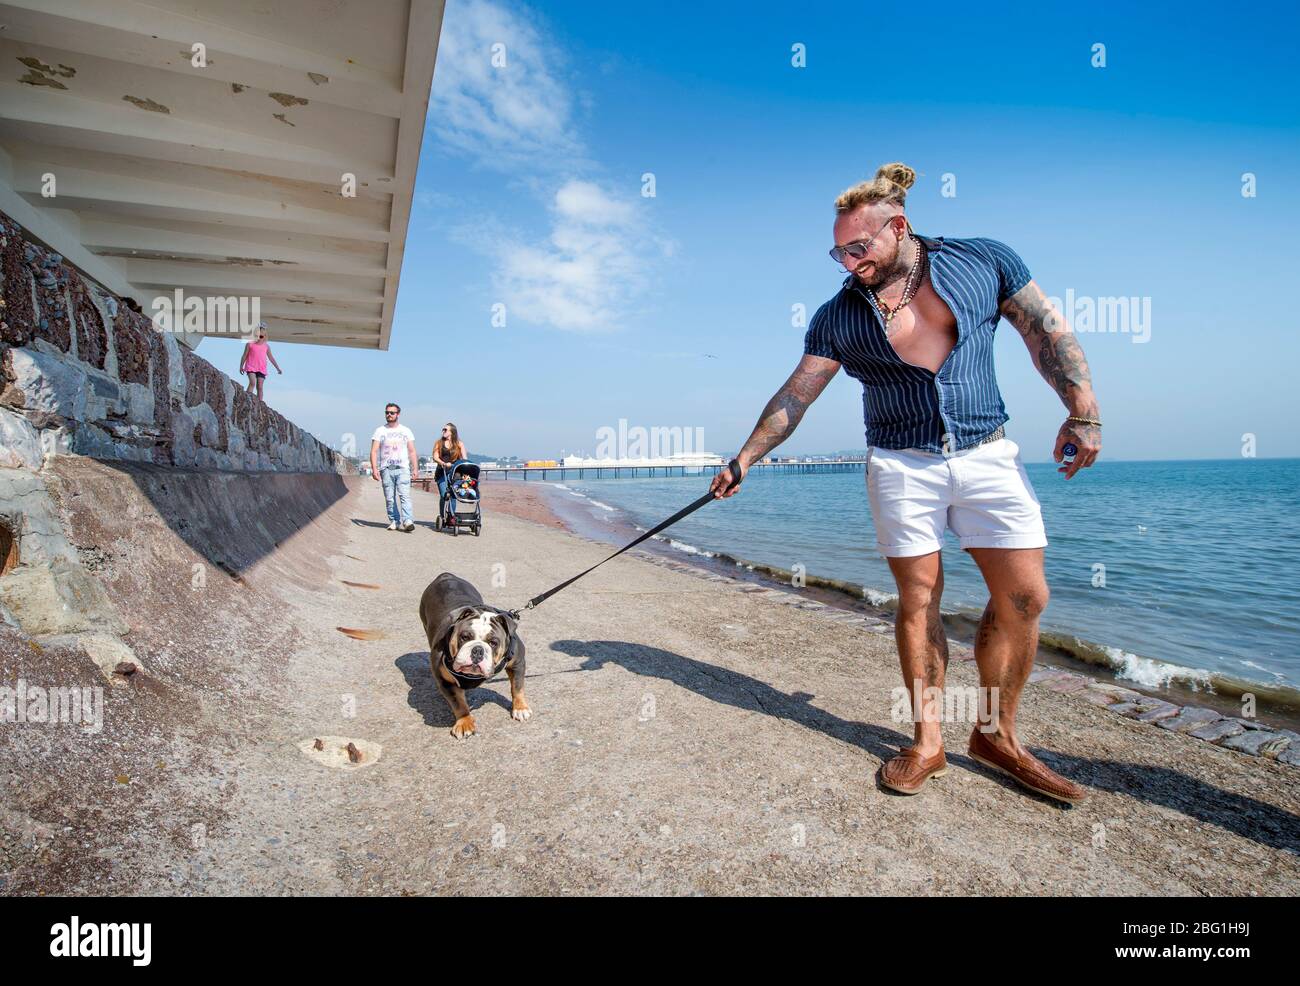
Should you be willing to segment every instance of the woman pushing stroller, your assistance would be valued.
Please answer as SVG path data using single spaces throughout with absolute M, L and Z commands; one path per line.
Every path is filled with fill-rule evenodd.
M 445 496 L 448 482 L 456 465 L 468 459 L 465 447 L 459 436 L 456 426 L 449 422 L 443 426 L 440 439 L 436 442 L 432 454 L 435 461 L 440 468 L 436 473 L 440 496 Z
M 480 473 L 478 465 L 469 461 L 464 445 L 454 424 L 448 423 L 443 429 L 441 437 L 435 445 L 432 455 L 437 464 L 436 477 L 439 489 L 439 514 L 436 529 L 450 529 L 453 535 L 465 530 L 477 536 L 481 533 L 482 519 L 478 482 Z

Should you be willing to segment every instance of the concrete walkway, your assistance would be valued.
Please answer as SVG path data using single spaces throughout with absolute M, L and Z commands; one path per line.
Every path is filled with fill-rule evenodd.
M 244 660 L 276 663 L 235 700 L 216 687 L 187 731 L 198 747 L 212 728 L 214 756 L 197 759 L 168 798 L 183 801 L 215 789 L 221 796 L 168 809 L 164 826 L 202 825 L 199 838 L 156 839 L 94 887 L 103 892 L 307 894 L 1021 894 L 1294 895 L 1300 888 L 1300 795 L 1294 769 L 1128 720 L 1069 695 L 1030 687 L 1022 716 L 1023 739 L 1050 765 L 1092 789 L 1091 800 L 1069 811 L 1017 789 L 966 757 L 967 725 L 945 727 L 952 770 L 913 799 L 879 790 L 874 772 L 911 734 L 889 717 L 898 674 L 892 638 L 824 608 L 782 605 L 771 592 L 625 555 L 524 616 L 531 722 L 512 722 L 505 678 L 470 694 L 479 734 L 461 743 L 450 736 L 451 715 L 432 687 L 417 603 L 426 583 L 446 569 L 474 581 L 493 604 L 512 607 L 606 555 L 606 547 L 493 511 L 491 486 L 482 537 L 389 533 L 375 484 L 351 479 L 346 496 L 312 523 L 312 532 L 257 565 L 193 630 L 199 635 L 250 612 L 237 593 L 255 593 L 263 621 L 272 614 L 278 653 Z M 954 660 L 950 683 L 975 684 L 973 665 Z M 351 739 L 367 758 L 353 767 L 338 750 Z M 415 493 L 417 517 L 430 518 L 436 498 Z M 129 611 L 128 583 L 118 580 L 109 591 Z M 65 867 L 66 887 L 90 884 Z M 337 627 L 383 634 L 358 640 Z M 124 836 L 109 832 L 100 844 L 123 846 Z M 299 577 L 311 556 L 320 577 Z

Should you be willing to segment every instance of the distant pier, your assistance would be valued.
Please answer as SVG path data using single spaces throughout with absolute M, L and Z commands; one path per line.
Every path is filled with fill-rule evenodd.
M 526 466 L 483 469 L 480 475 L 485 479 L 549 480 L 619 478 L 650 478 L 680 476 L 714 476 L 725 467 L 725 463 L 708 465 L 623 465 L 601 466 Z M 758 471 L 767 474 L 808 473 L 841 473 L 862 471 L 866 462 L 864 458 L 803 462 L 759 462 L 750 467 L 749 474 L 754 475 Z

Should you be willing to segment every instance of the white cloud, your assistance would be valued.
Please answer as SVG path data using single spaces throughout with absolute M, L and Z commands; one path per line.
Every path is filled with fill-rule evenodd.
M 562 78 L 564 59 L 560 49 L 546 40 L 540 30 L 527 20 L 522 7 L 512 11 L 486 0 L 455 0 L 447 4 L 437 56 L 428 119 L 434 136 L 446 146 L 470 155 L 483 165 L 504 170 L 524 169 L 534 171 L 576 163 L 584 152 L 573 123 L 574 104 L 579 101 Z
M 564 79 L 564 54 L 519 4 L 510 10 L 487 0 L 453 0 L 445 14 L 428 120 L 435 138 L 454 151 L 470 155 L 480 165 L 507 172 L 514 183 L 547 200 L 550 229 L 544 234 L 523 229 L 518 215 L 480 217 L 460 224 L 455 236 L 491 260 L 494 293 L 507 306 L 508 318 L 564 330 L 586 332 L 616 329 L 633 310 L 650 282 L 657 262 L 672 254 L 672 242 L 656 233 L 638 183 L 628 181 L 626 193 L 585 176 L 599 169 L 587 159 L 574 119 L 574 106 L 588 104 L 589 96 L 575 93 Z M 494 45 L 504 45 L 505 67 L 493 66 Z M 518 202 L 518 194 L 502 192 L 503 203 Z
M 664 240 L 652 231 L 639 199 L 630 195 L 619 197 L 591 182 L 574 179 L 563 184 L 555 194 L 551 209 L 551 231 L 548 240 L 539 244 L 509 235 L 492 246 L 500 261 L 495 287 L 505 302 L 510 317 L 570 331 L 598 331 L 615 329 L 648 285 L 650 268 L 669 252 Z
M 572 180 L 559 189 L 555 197 L 555 211 L 562 219 L 579 223 L 607 224 L 612 223 L 626 223 L 632 219 L 633 209 L 629 202 L 620 200 L 607 193 L 594 183 L 586 181 Z

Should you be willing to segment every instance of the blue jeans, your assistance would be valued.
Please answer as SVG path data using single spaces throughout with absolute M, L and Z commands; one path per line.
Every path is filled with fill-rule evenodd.
M 386 465 L 381 468 L 381 477 L 388 515 L 391 522 L 404 526 L 412 522 L 410 494 L 410 484 L 411 476 L 408 463 L 399 465 Z

